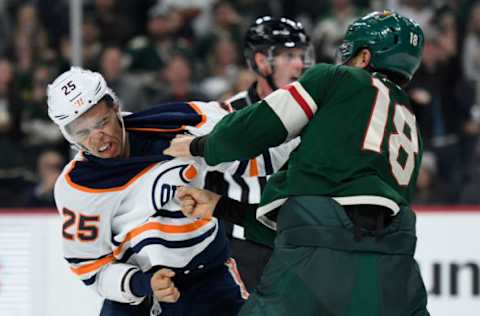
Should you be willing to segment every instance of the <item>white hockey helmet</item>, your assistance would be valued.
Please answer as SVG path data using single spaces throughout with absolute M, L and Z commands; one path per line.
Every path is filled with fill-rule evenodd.
M 75 142 L 66 130 L 66 126 L 72 122 L 95 105 L 106 95 L 109 95 L 117 105 L 118 101 L 112 90 L 108 87 L 104 78 L 100 73 L 94 72 L 77 67 L 71 67 L 71 69 L 63 73 L 54 80 L 54 82 L 48 85 L 47 93 L 48 115 L 60 129 L 67 140 L 75 145 Z

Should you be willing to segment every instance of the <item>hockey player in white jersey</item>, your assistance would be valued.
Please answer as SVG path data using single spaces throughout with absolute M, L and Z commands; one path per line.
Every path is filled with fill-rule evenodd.
M 216 218 L 187 218 L 181 212 L 175 193 L 177 186 L 192 186 L 210 188 L 205 176 L 210 169 L 201 158 L 185 160 L 162 155 L 163 150 L 168 147 L 170 139 L 181 133 L 189 132 L 198 135 L 206 134 L 219 119 L 228 113 L 217 103 L 181 102 L 167 104 L 134 114 L 121 113 L 118 101 L 100 74 L 74 67 L 58 77 L 48 88 L 49 116 L 59 127 L 66 139 L 80 151 L 65 168 L 54 186 L 57 207 L 64 219 L 63 232 L 64 255 L 74 273 L 87 285 L 106 299 L 101 312 L 102 316 L 117 315 L 236 315 L 248 294 L 240 279 L 234 262 L 230 257 L 229 248 L 221 225 Z M 213 169 L 246 178 L 265 175 L 265 162 L 260 157 L 249 162 L 239 162 L 218 166 Z M 283 165 L 294 145 L 278 149 L 271 157 L 274 171 Z M 258 203 L 260 196 L 258 181 L 246 181 L 250 203 Z M 227 193 L 230 198 L 239 200 L 245 188 L 233 186 Z

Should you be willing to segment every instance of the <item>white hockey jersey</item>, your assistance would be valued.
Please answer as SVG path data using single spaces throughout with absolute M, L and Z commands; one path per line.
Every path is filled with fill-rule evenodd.
M 63 229 L 63 241 L 64 255 L 72 270 L 85 284 L 94 289 L 104 298 L 127 303 L 138 303 L 143 299 L 133 295 L 129 287 L 129 278 L 139 269 L 146 273 L 154 267 L 168 267 L 179 273 L 221 264 L 226 260 L 229 254 L 227 241 L 217 218 L 194 219 L 183 216 L 175 194 L 177 186 L 205 187 L 208 173 L 213 170 L 220 171 L 227 177 L 241 178 L 245 179 L 243 186 L 232 186 L 226 191 L 230 198 L 256 203 L 260 200 L 261 189 L 255 178 L 279 169 L 285 162 L 296 144 L 287 144 L 274 149 L 267 163 L 262 156 L 247 162 L 238 162 L 209 167 L 202 158 L 182 159 L 170 159 L 162 154 L 172 135 L 186 131 L 198 135 L 206 134 L 220 118 L 229 113 L 216 103 L 189 102 L 169 104 L 124 117 L 129 137 L 132 154 L 129 159 L 101 159 L 80 152 L 64 169 L 55 186 L 55 198 L 58 210 L 64 218 Z

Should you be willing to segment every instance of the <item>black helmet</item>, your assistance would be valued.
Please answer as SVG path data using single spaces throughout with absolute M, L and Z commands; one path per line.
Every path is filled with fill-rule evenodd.
M 249 28 L 246 34 L 244 42 L 244 52 L 247 62 L 252 69 L 256 71 L 256 65 L 253 58 L 256 52 L 261 52 L 267 55 L 273 55 L 276 48 L 293 48 L 297 47 L 304 48 L 309 48 L 310 44 L 310 38 L 306 33 L 301 23 L 295 21 L 287 18 L 275 18 L 268 16 L 263 16 L 265 17 L 258 18 Z M 306 67 L 313 65 L 314 59 L 314 54 L 310 54 L 309 59 L 303 60 Z

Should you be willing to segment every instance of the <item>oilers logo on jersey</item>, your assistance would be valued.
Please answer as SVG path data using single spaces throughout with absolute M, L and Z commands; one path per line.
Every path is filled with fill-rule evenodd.
M 178 185 L 172 185 L 172 182 L 177 182 L 184 185 L 189 184 L 192 180 L 197 174 L 197 170 L 193 164 L 180 164 L 182 165 L 173 166 L 169 167 L 165 170 L 159 173 L 157 177 L 155 178 L 152 189 L 152 201 L 155 211 L 161 211 L 164 206 L 172 199 L 175 197 L 175 193 Z

